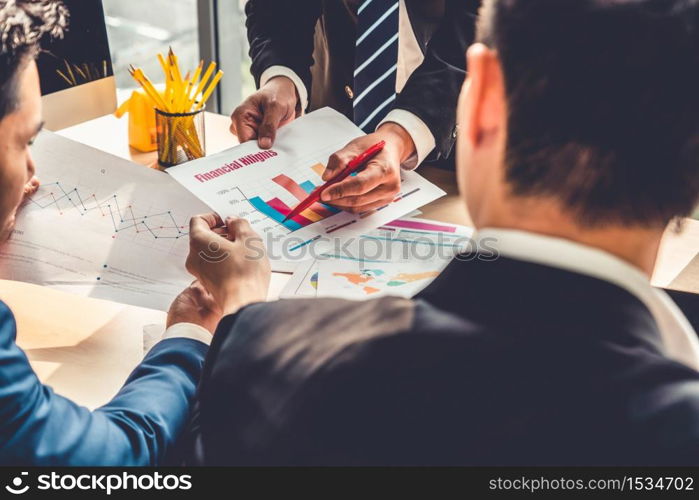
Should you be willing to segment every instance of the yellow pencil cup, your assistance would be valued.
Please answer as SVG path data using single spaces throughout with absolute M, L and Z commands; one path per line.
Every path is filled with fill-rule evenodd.
M 135 149 L 142 152 L 149 152 L 157 150 L 157 143 L 156 120 L 154 109 L 149 99 L 142 90 L 136 90 L 132 92 L 131 97 L 118 108 L 115 114 L 117 118 L 121 118 L 125 112 L 129 112 L 128 129 L 129 145 Z

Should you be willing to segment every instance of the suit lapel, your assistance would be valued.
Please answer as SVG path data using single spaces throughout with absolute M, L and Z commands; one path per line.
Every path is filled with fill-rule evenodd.
M 429 41 L 443 18 L 445 12 L 446 4 L 446 0 L 432 0 L 428 1 L 420 0 L 405 0 L 404 2 L 410 21 L 411 27 L 414 33 L 423 54 L 425 54 Z

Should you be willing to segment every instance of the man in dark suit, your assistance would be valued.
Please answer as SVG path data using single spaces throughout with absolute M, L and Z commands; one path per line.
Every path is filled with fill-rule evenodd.
M 12 312 L 0 301 L 0 465 L 74 465 L 93 466 L 156 465 L 162 463 L 187 421 L 191 402 L 201 373 L 211 334 L 223 312 L 214 300 L 199 284 L 195 283 L 175 300 L 168 314 L 168 328 L 163 339 L 154 346 L 130 376 L 118 394 L 106 405 L 92 412 L 57 394 L 39 381 L 23 351 L 15 343 L 17 328 Z M 15 213 L 22 201 L 25 187 L 36 171 L 29 147 L 41 128 L 41 103 L 38 73 L 34 58 L 38 51 L 38 41 L 46 32 L 56 37 L 62 34 L 68 14 L 62 3 L 51 0 L 0 0 L 0 235 L 4 242 L 12 229 Z M 37 304 L 37 314 L 41 314 L 41 304 Z
M 452 151 L 455 140 L 455 109 L 460 86 L 465 76 L 464 52 L 473 41 L 479 0 L 315 0 L 300 2 L 281 0 L 249 0 L 246 5 L 248 34 L 253 75 L 260 90 L 248 98 L 233 112 L 231 130 L 243 141 L 257 138 L 260 147 L 271 148 L 277 128 L 293 120 L 305 110 L 330 106 L 346 115 L 368 134 L 350 143 L 330 159 L 323 179 L 328 180 L 344 168 L 349 160 L 380 140 L 386 141 L 386 147 L 362 173 L 335 186 L 324 193 L 326 201 L 346 210 L 359 212 L 384 206 L 394 198 L 400 187 L 400 168 L 415 168 L 426 159 L 453 161 Z
M 660 242 L 668 222 L 691 213 L 699 201 L 699 51 L 699 0 L 486 0 L 480 19 L 479 42 L 467 51 L 469 74 L 459 103 L 458 179 L 477 231 L 471 251 L 459 257 L 414 301 L 391 297 L 360 303 L 338 300 L 301 300 L 251 305 L 225 317 L 219 325 L 199 390 L 192 433 L 192 463 L 205 464 L 572 465 L 699 464 L 699 343 L 693 327 L 666 294 L 649 285 Z M 248 276 L 259 264 L 214 267 L 201 262 L 195 251 L 220 238 L 200 219 L 194 229 L 189 267 L 212 289 L 223 288 L 244 298 L 245 290 L 234 285 L 238 275 Z M 236 240 L 251 238 L 245 231 Z

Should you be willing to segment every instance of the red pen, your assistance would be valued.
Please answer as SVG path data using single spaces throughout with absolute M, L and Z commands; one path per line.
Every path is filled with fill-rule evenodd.
M 299 203 L 286 217 L 283 222 L 284 222 L 298 215 L 319 200 L 322 193 L 325 189 L 332 185 L 342 181 L 365 165 L 370 160 L 383 150 L 385 146 L 385 141 L 382 141 L 372 146 L 349 162 L 342 172 L 329 181 L 313 190 L 308 197 Z

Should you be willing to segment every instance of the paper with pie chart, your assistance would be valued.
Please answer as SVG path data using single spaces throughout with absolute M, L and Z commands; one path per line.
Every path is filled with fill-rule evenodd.
M 389 205 L 369 213 L 355 214 L 344 212 L 324 203 L 316 203 L 296 217 L 285 222 L 285 218 L 296 205 L 323 182 L 321 177 L 330 155 L 363 134 L 352 122 L 334 110 L 325 108 L 304 116 L 279 130 L 273 149 L 262 150 L 252 141 L 214 155 L 168 169 L 169 174 L 223 217 L 233 216 L 247 219 L 258 234 L 263 236 L 274 271 L 293 271 L 298 263 L 319 254 L 325 248 L 331 247 L 334 240 L 348 238 L 376 228 L 387 222 L 398 218 L 444 195 L 443 191 L 414 172 L 402 172 L 402 190 Z
M 337 251 L 328 253 L 315 260 L 300 264 L 281 294 L 282 298 L 332 297 L 359 300 L 371 299 L 385 295 L 412 297 L 430 283 L 457 254 L 468 249 L 471 242 L 472 228 L 423 219 L 407 217 L 386 224 L 380 228 L 361 235 Z

